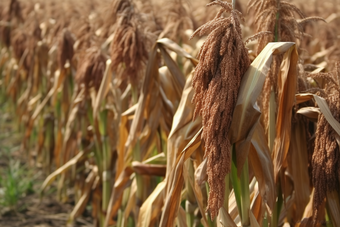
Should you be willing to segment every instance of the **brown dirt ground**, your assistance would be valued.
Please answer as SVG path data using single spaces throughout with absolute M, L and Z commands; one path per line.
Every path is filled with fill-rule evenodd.
M 0 227 L 59 227 L 63 226 L 72 227 L 90 227 L 94 226 L 90 211 L 86 210 L 82 217 L 77 218 L 71 225 L 67 223 L 70 214 L 74 206 L 73 202 L 65 203 L 61 203 L 56 200 L 56 194 L 55 185 L 47 189 L 55 192 L 47 192 L 41 200 L 39 192 L 42 183 L 47 176 L 41 168 L 37 168 L 34 164 L 29 165 L 25 159 L 25 152 L 20 151 L 20 149 L 22 134 L 17 132 L 11 121 L 11 118 L 9 114 L 4 113 L 2 108 L 0 108 L 0 174 L 3 174 L 8 167 L 10 159 L 20 161 L 20 166 L 22 166 L 26 172 L 23 180 L 30 180 L 33 184 L 33 193 L 26 195 L 22 195 L 17 204 L 13 207 L 5 207 L 0 204 Z M 2 190 L 3 185 L 0 185 L 0 189 Z M 7 153 L 6 154 L 5 148 L 7 149 Z M 8 155 L 8 150 L 10 151 Z
M 39 195 L 33 194 L 20 199 L 15 211 L 14 209 L 4 208 L 2 212 L 2 216 L 0 218 L 0 226 L 3 227 L 54 227 L 67 226 L 82 227 L 93 226 L 91 222 L 91 218 L 86 218 L 82 217 L 77 219 L 75 223 L 67 225 L 68 216 L 72 210 L 73 205 L 69 204 L 63 204 L 57 201 L 51 196 L 46 196 L 40 201 Z

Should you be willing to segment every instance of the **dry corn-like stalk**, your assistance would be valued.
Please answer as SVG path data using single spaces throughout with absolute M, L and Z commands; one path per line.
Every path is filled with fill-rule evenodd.
M 206 150 L 205 156 L 208 161 L 207 167 L 208 181 L 210 188 L 207 208 L 210 212 L 212 218 L 216 217 L 220 208 L 223 204 L 224 199 L 225 179 L 226 174 L 230 172 L 231 166 L 231 145 L 228 136 L 229 130 L 241 80 L 250 63 L 247 52 L 242 40 L 239 18 L 239 12 L 231 9 L 231 4 L 220 1 L 215 1 L 207 5 L 219 5 L 222 7 L 214 19 L 199 28 L 192 36 L 210 33 L 203 45 L 199 53 L 199 62 L 195 70 L 193 81 L 193 86 L 195 90 L 195 94 L 193 100 L 196 104 L 194 118 L 199 114 L 202 116 L 203 131 L 202 137 L 205 142 Z M 221 15 L 225 12 L 231 12 L 230 16 L 226 18 Z
M 270 33 L 260 36 L 258 40 L 257 53 L 259 54 L 266 45 L 270 42 L 276 41 L 295 42 L 302 39 L 303 35 L 303 25 L 309 22 L 323 19 L 319 17 L 305 17 L 301 10 L 294 5 L 285 1 L 277 0 L 266 0 L 262 1 L 250 0 L 248 6 L 248 10 L 253 9 L 255 16 L 256 32 L 260 32 L 269 31 Z M 277 77 L 283 56 L 275 56 L 269 73 L 266 79 L 262 95 L 261 96 L 259 104 L 263 113 L 262 122 L 265 127 L 265 130 L 268 131 L 269 105 L 269 99 L 271 91 L 275 92 L 277 95 Z M 296 18 L 296 15 L 303 19 L 298 22 Z
M 320 20 L 325 21 L 319 17 L 310 17 L 306 18 L 302 11 L 294 5 L 285 1 L 277 0 L 267 0 L 261 1 L 251 0 L 248 5 L 248 9 L 254 9 L 255 15 L 256 32 L 267 31 L 273 32 L 267 36 L 260 37 L 259 42 L 257 49 L 258 53 L 263 49 L 268 42 L 277 41 L 287 41 L 296 42 L 297 39 L 301 39 L 303 35 L 303 24 L 313 21 Z M 295 17 L 295 14 L 299 15 L 303 19 L 298 22 Z

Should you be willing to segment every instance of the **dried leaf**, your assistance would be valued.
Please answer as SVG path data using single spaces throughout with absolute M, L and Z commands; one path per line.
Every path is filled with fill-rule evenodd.
M 339 136 L 340 134 L 340 123 L 335 119 L 330 111 L 330 110 L 325 99 L 317 95 L 308 93 L 303 93 L 305 94 L 297 94 L 296 96 L 296 100 L 297 104 L 311 100 L 313 97 L 314 99 L 318 105 L 322 114 L 323 114 L 328 122 L 337 133 Z
M 219 211 L 219 213 L 217 217 L 218 222 L 217 226 L 220 227 L 218 226 L 227 227 L 237 227 L 237 226 L 233 220 L 230 216 L 230 214 L 226 211 L 224 207 L 221 207 Z
M 308 170 L 308 157 L 306 131 L 305 123 L 301 120 L 299 120 L 295 123 L 293 123 L 292 128 L 290 145 L 289 150 L 289 154 L 288 168 L 290 174 L 291 174 L 294 185 L 295 197 L 295 204 L 296 208 L 294 214 L 295 220 L 301 220 L 305 208 L 309 201 L 311 192 L 310 187 L 310 182 Z
M 187 227 L 186 218 L 186 213 L 184 209 L 183 209 L 180 205 L 177 219 L 178 221 L 178 226 L 181 227 Z
M 172 225 L 178 211 L 182 187 L 184 183 L 183 174 L 183 169 L 184 163 L 198 147 L 200 145 L 201 141 L 200 137 L 202 132 L 201 128 L 196 135 L 192 139 L 183 150 L 179 156 L 176 161 L 175 168 L 171 173 L 167 182 L 167 188 L 167 196 L 165 202 L 160 226 L 167 226 Z
M 136 209 L 135 210 L 136 202 L 137 184 L 136 181 L 137 183 L 136 179 L 134 179 L 131 185 L 130 190 L 130 195 L 126 206 L 124 211 L 124 215 L 125 223 L 127 223 L 129 217 L 131 212 L 134 212 Z
M 273 153 L 274 175 L 275 182 L 277 181 L 278 175 L 282 165 L 286 165 L 287 160 L 286 160 L 290 142 L 291 136 L 291 128 L 292 110 L 294 105 L 297 80 L 297 65 L 298 57 L 297 50 L 294 44 L 284 55 L 283 60 L 281 64 L 280 75 L 278 79 L 278 110 L 276 124 L 276 137 L 274 143 Z
M 269 43 L 262 51 L 252 63 L 245 74 L 242 79 L 237 102 L 233 115 L 233 118 L 230 130 L 231 144 L 235 143 L 235 148 L 237 152 L 237 157 L 238 175 L 240 171 L 248 154 L 252 134 L 260 116 L 260 112 L 256 103 L 258 97 L 261 93 L 265 78 L 272 62 L 273 54 L 279 54 L 292 51 L 295 47 L 294 43 L 275 42 L 277 43 Z M 286 58 L 289 58 L 288 54 Z
M 98 168 L 95 166 L 90 173 L 86 179 L 84 189 L 83 189 L 81 197 L 77 203 L 74 207 L 71 213 L 68 221 L 71 222 L 82 214 L 86 207 L 89 199 L 90 197 L 91 190 L 96 177 L 98 177 Z
M 180 199 L 183 183 L 184 185 L 183 172 L 183 168 L 184 162 L 196 149 L 200 144 L 201 123 L 199 119 L 192 121 L 194 107 L 191 101 L 193 96 L 192 79 L 192 75 L 190 75 L 187 80 L 183 91 L 181 100 L 173 119 L 173 123 L 171 129 L 168 139 L 167 148 L 167 163 L 166 186 L 166 190 L 165 201 L 160 226 L 171 226 L 174 222 L 175 218 L 177 215 Z
M 207 177 L 206 171 L 207 165 L 207 159 L 204 159 L 202 163 L 196 168 L 195 173 L 195 180 L 199 186 L 200 185 L 203 184 L 205 181 L 206 183 Z
M 328 192 L 326 196 L 327 200 L 326 199 L 327 207 L 330 208 L 326 210 L 328 210 L 328 215 L 329 215 L 333 225 L 336 226 L 340 226 L 340 221 L 339 217 L 340 211 L 340 204 L 339 191 L 331 191 L 333 192 Z
M 252 211 L 250 210 L 249 209 L 250 224 L 251 227 L 260 227 L 260 226 L 255 217 Z
M 303 115 L 313 121 L 316 122 L 320 113 L 321 113 L 320 109 L 315 107 L 305 107 L 301 108 L 295 113 Z
M 173 51 L 179 55 L 186 58 L 190 60 L 195 67 L 198 63 L 198 61 L 197 59 L 193 57 L 185 51 L 176 43 L 167 38 L 163 38 L 158 40 L 157 39 L 157 43 L 161 44 L 165 46 L 169 49 Z
M 106 67 L 103 78 L 100 85 L 93 108 L 93 118 L 95 119 L 97 115 L 100 105 L 107 94 L 111 83 L 112 75 L 111 70 L 110 72 L 111 61 L 109 58 L 106 62 Z
M 149 197 L 145 200 L 140 209 L 139 214 L 138 220 L 138 224 L 137 226 L 143 227 L 147 227 L 152 226 L 151 223 L 153 223 L 157 217 L 159 217 L 160 212 L 163 205 L 164 193 L 165 185 L 166 185 L 165 181 L 162 181 L 162 182 L 158 184 Z
M 153 78 L 157 78 L 158 76 L 158 66 L 157 49 L 157 45 L 154 45 L 152 49 L 150 54 L 149 59 L 146 70 L 145 78 L 144 79 L 142 88 L 141 93 L 138 100 L 138 104 L 137 108 L 135 112 L 135 116 L 133 119 L 131 126 L 129 135 L 125 145 L 125 149 L 126 151 L 133 147 L 134 147 L 135 144 L 142 130 L 142 124 L 144 120 L 144 116 L 143 115 L 148 95 L 149 97 L 149 91 L 152 91 L 151 87 L 153 84 Z
M 71 159 L 69 161 L 59 168 L 52 173 L 46 178 L 41 187 L 41 193 L 50 185 L 51 185 L 57 176 L 63 173 L 69 169 L 74 165 L 75 165 L 86 155 L 89 150 L 89 148 L 86 149 L 88 150 L 81 151 L 74 157 Z
M 133 161 L 132 163 L 132 167 L 136 173 L 142 175 L 159 176 L 165 176 L 166 170 L 166 166 L 164 165 L 148 164 L 144 164 L 137 161 Z
M 256 179 L 257 179 L 262 200 L 262 205 L 261 209 L 264 213 L 267 207 L 271 210 L 275 209 L 274 208 L 275 202 L 276 197 L 275 196 L 276 186 L 275 188 L 274 177 L 273 166 L 270 153 L 265 134 L 263 127 L 259 124 L 257 124 L 251 141 L 252 143 L 249 154 L 249 161 L 254 172 Z M 263 217 L 263 213 L 260 216 Z
M 122 196 L 125 189 L 130 186 L 132 182 L 131 177 L 133 173 L 133 169 L 130 167 L 126 167 L 122 173 L 121 171 L 121 173 L 115 182 L 114 186 L 113 186 L 111 195 L 107 211 L 108 215 L 106 215 L 105 222 L 105 226 L 108 226 L 110 219 L 116 215 L 121 204 L 122 200 Z

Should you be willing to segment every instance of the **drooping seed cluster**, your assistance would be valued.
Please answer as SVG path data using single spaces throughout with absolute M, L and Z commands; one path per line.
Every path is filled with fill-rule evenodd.
M 320 206 L 323 202 L 326 197 L 327 193 L 338 189 L 340 180 L 340 153 L 339 146 L 337 142 L 335 137 L 336 133 L 332 127 L 327 121 L 324 115 L 320 115 L 317 126 L 314 152 L 312 158 L 312 166 L 313 170 L 312 175 L 312 181 L 315 188 L 314 201 L 314 218 L 316 218 L 318 210 Z M 327 101 L 332 114 L 336 120 L 340 122 L 340 92 L 336 92 L 328 96 Z
M 142 68 L 148 58 L 148 54 L 146 46 L 147 40 L 145 35 L 142 31 L 139 24 L 138 20 L 138 16 L 135 12 L 130 2 L 130 5 L 124 5 L 125 9 L 121 12 L 120 16 L 117 22 L 117 25 L 114 36 L 111 46 L 111 52 L 112 66 L 113 70 L 117 72 L 117 76 L 122 80 L 126 80 L 135 86 L 139 85 L 138 84 L 139 77 L 142 71 Z
M 92 48 L 87 49 L 85 53 L 81 55 L 81 58 L 79 62 L 78 69 L 76 74 L 75 79 L 78 84 L 84 84 L 86 89 L 87 90 L 92 87 L 97 91 L 98 91 L 104 74 L 106 63 L 107 58 L 101 51 L 101 50 L 96 47 L 92 47 Z
M 74 53 L 74 51 L 73 46 L 75 42 L 75 39 L 72 34 L 68 29 L 64 29 L 59 39 L 59 43 L 58 59 L 59 67 L 61 70 L 64 66 L 67 60 L 68 60 L 70 63 L 73 57 Z
M 250 63 L 241 35 L 241 30 L 237 10 L 231 10 L 231 5 L 225 2 L 215 1 L 207 5 L 220 5 L 222 8 L 213 20 L 200 27 L 193 35 L 197 34 L 202 35 L 208 33 L 209 34 L 199 53 L 199 63 L 195 70 L 193 80 L 193 86 L 195 90 L 195 94 L 193 100 L 196 104 L 194 116 L 201 115 L 202 119 L 203 130 L 202 137 L 205 143 L 206 149 L 205 157 L 207 158 L 207 172 L 210 189 L 207 208 L 210 212 L 212 218 L 216 217 L 220 208 L 223 204 L 224 199 L 225 181 L 226 174 L 230 172 L 231 166 L 231 145 L 228 137 L 228 133 L 230 128 L 241 80 Z M 226 18 L 221 15 L 225 12 L 231 12 L 230 16 Z
M 317 220 L 318 212 L 326 197 L 328 192 L 331 192 L 339 189 L 340 183 L 340 153 L 339 145 L 337 141 L 338 136 L 334 129 L 328 122 L 323 114 L 320 114 L 318 120 L 315 136 L 314 152 L 312 158 L 312 181 L 315 191 L 313 199 L 313 218 L 314 222 Z M 322 78 L 327 82 L 325 86 L 326 98 L 327 103 L 332 114 L 335 119 L 340 123 L 340 93 L 339 84 L 335 81 L 339 81 L 340 71 L 337 63 L 335 69 L 337 70 L 327 73 L 319 73 L 314 75 L 313 78 Z
M 266 45 L 270 42 L 277 41 L 281 41 L 296 42 L 298 39 L 301 40 L 303 36 L 303 25 L 312 21 L 320 20 L 325 21 L 319 17 L 308 17 L 306 18 L 302 11 L 294 5 L 290 3 L 285 1 L 267 0 L 264 1 L 250 0 L 248 4 L 248 12 L 250 9 L 254 10 L 255 18 L 254 24 L 256 25 L 256 32 L 270 31 L 272 33 L 261 37 L 260 36 L 257 51 L 258 55 Z M 302 20 L 298 21 L 295 19 L 297 14 Z
M 172 1 L 168 1 L 168 5 L 167 3 L 164 8 L 168 13 L 167 17 L 165 17 L 164 25 L 165 23 L 165 25 L 164 29 L 159 36 L 159 38 L 167 37 L 175 41 L 185 40 L 185 31 L 188 29 L 192 29 L 194 28 L 194 24 L 192 19 L 192 15 L 190 13 L 189 6 L 184 2 L 186 1 L 178 0 L 174 0 Z

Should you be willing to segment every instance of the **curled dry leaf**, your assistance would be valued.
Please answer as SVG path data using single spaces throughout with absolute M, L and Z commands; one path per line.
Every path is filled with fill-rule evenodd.
M 168 138 L 167 149 L 167 168 L 166 179 L 167 183 L 165 188 L 166 192 L 162 216 L 160 226 L 172 226 L 177 215 L 178 208 L 180 203 L 182 187 L 184 183 L 183 174 L 183 169 L 184 161 L 189 158 L 192 153 L 196 150 L 200 143 L 201 127 L 201 122 L 199 118 L 194 121 L 192 121 L 194 107 L 191 102 L 194 92 L 192 85 L 192 75 L 190 75 L 186 82 L 178 108 L 173 119 L 173 124 Z
M 291 136 L 291 130 L 292 110 L 294 106 L 295 98 L 295 94 L 297 82 L 297 73 L 296 66 L 297 68 L 298 55 L 295 47 L 290 49 L 284 54 L 283 59 L 281 66 L 280 73 L 278 80 L 278 87 L 279 91 L 278 96 L 278 110 L 276 124 L 276 135 L 274 143 L 273 154 L 274 172 L 275 182 L 277 182 L 278 175 L 282 165 L 286 165 L 287 160 L 286 160 L 290 142 Z

